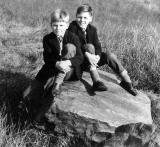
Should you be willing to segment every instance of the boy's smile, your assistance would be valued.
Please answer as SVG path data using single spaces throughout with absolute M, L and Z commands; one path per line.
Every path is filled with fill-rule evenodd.
M 76 15 L 76 19 L 78 24 L 82 29 L 86 30 L 86 29 L 88 25 L 92 20 L 92 17 L 89 12 L 81 12 L 81 13 Z
M 63 37 L 67 28 L 68 28 L 68 23 L 66 22 L 61 21 L 59 22 L 53 22 L 51 25 L 52 30 L 55 35 Z

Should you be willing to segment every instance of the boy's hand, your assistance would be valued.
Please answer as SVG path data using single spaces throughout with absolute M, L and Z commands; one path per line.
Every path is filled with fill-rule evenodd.
M 59 61 L 56 63 L 56 67 L 61 71 L 66 72 L 70 71 L 71 67 L 70 68 L 71 64 L 70 60 L 65 60 L 67 61 Z
M 70 60 L 64 60 L 66 61 L 61 61 L 60 64 L 61 67 L 65 73 L 71 70 L 71 64 Z
M 91 54 L 87 52 L 85 54 L 87 58 L 91 65 L 97 66 L 97 64 L 100 58 L 98 55 Z
M 99 62 L 100 58 L 100 56 L 99 55 L 95 55 L 97 60 L 97 64 Z
M 70 61 L 71 60 L 66 60 L 64 61 L 60 61 L 62 65 L 63 63 L 63 66 L 67 67 L 68 65 L 70 67 L 72 65 Z

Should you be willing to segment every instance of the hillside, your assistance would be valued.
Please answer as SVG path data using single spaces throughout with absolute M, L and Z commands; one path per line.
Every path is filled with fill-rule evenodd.
M 1 0 L 0 3 L 0 16 L 1 20 L 2 20 L 0 24 L 1 34 L 0 36 L 2 44 L 5 42 L 10 42 L 10 46 L 15 48 L 21 45 L 24 47 L 26 43 L 32 42 L 35 46 L 35 42 L 41 44 L 41 41 L 44 34 L 50 31 L 49 22 L 49 16 L 53 9 L 61 6 L 69 11 L 71 15 L 71 20 L 73 20 L 76 9 L 80 3 L 85 3 L 89 2 L 94 9 L 95 13 L 93 24 L 99 28 L 99 35 L 104 51 L 107 49 L 114 52 L 118 57 L 129 72 L 133 80 L 136 84 L 138 89 L 149 90 L 154 92 L 159 93 L 160 82 L 159 75 L 159 66 L 160 62 L 159 57 L 159 35 L 160 31 L 159 18 L 159 1 L 153 0 L 134 0 L 130 1 L 126 0 L 122 1 L 118 0 L 105 0 L 99 1 L 95 0 L 91 1 L 83 0 L 85 1 L 74 1 L 70 0 L 66 1 L 62 0 L 58 1 L 54 0 L 36 0 L 32 1 L 16 0 L 12 1 L 6 0 L 5 1 Z M 108 68 L 104 67 L 103 70 L 108 70 Z
M 11 119 L 13 123 L 17 122 L 17 116 L 15 108 L 18 102 L 22 97 L 22 93 L 32 79 L 33 79 L 43 63 L 42 56 L 42 38 L 46 33 L 50 32 L 49 21 L 49 14 L 57 7 L 62 7 L 70 11 L 71 16 L 71 20 L 73 20 L 76 9 L 81 3 L 90 3 L 94 7 L 95 12 L 93 24 L 99 28 L 99 35 L 104 51 L 108 49 L 114 52 L 128 71 L 135 84 L 136 88 L 147 93 L 150 97 L 152 101 L 152 111 L 156 126 L 156 131 L 159 132 L 159 107 L 160 79 L 160 47 L 159 49 L 160 41 L 160 15 L 159 11 L 160 3 L 158 0 L 100 0 L 83 0 L 79 1 L 73 0 L 14 0 L 0 0 L 0 16 L 1 20 L 0 25 L 0 100 L 0 106 L 4 106 L 1 112 L 2 118 L 0 122 L 0 132 L 2 132 L 0 138 L 0 146 L 4 144 L 9 145 L 9 143 L 19 142 L 19 146 L 24 146 L 24 141 L 29 140 L 40 146 L 46 146 L 50 139 L 56 140 L 55 138 L 33 129 L 26 132 L 19 132 L 17 136 L 12 132 L 14 127 L 13 125 L 10 129 L 12 135 L 7 135 L 8 131 L 6 121 Z M 104 66 L 101 70 L 112 72 L 108 67 Z M 31 141 L 30 135 L 34 135 L 34 139 Z M 155 138 L 159 136 L 154 132 Z M 69 142 L 67 136 L 65 139 Z M 64 137 L 58 136 L 60 139 Z

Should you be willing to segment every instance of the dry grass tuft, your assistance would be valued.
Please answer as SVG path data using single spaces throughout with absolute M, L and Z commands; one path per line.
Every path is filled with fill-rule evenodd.
M 103 0 L 99 1 L 95 0 L 92 1 L 88 0 L 75 1 L 67 0 L 69 1 L 61 0 L 27 0 L 29 1 L 21 0 L 22 1 L 16 0 L 11 1 L 9 0 L 0 0 L 0 16 L 1 20 L 0 25 L 0 91 L 1 94 L 0 99 L 0 106 L 5 105 L 5 110 L 3 115 L 1 110 L 0 113 L 0 146 L 14 146 L 18 147 L 33 146 L 54 146 L 57 142 L 57 146 L 68 146 L 72 142 L 73 145 L 77 141 L 67 136 L 51 136 L 35 129 L 29 129 L 19 130 L 15 129 L 14 123 L 16 119 L 13 119 L 16 115 L 12 113 L 17 111 L 14 109 L 18 102 L 22 97 L 22 93 L 32 78 L 34 78 L 43 63 L 42 58 L 42 39 L 45 34 L 50 31 L 48 26 L 49 22 L 49 15 L 55 7 L 61 6 L 69 10 L 72 18 L 74 17 L 76 7 L 82 3 L 89 2 L 95 10 L 94 24 L 99 28 L 99 35 L 104 51 L 107 49 L 110 50 L 116 54 L 130 74 L 133 81 L 138 84 L 135 86 L 139 89 L 153 92 L 149 96 L 153 102 L 152 105 L 152 114 L 156 124 L 159 125 L 159 97 L 154 95 L 154 93 L 160 93 L 160 47 L 160 33 L 159 14 L 157 10 L 159 8 L 157 4 L 155 8 L 155 4 L 160 3 L 155 0 L 145 3 L 143 2 L 139 5 L 139 1 L 119 0 Z M 13 123 L 14 124 L 7 125 L 8 117 L 12 117 Z M 108 70 L 108 67 L 104 67 L 103 70 Z M 86 140 L 86 146 L 90 146 Z M 155 9 L 152 9 L 152 5 Z

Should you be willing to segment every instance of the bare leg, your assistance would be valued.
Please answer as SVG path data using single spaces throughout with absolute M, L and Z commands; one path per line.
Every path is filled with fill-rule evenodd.
M 61 86 L 65 78 L 66 79 L 68 78 L 69 79 L 73 73 L 73 69 L 71 67 L 71 70 L 67 73 L 60 71 L 57 75 L 55 79 L 55 80 L 52 91 L 52 95 L 55 96 L 60 94 L 61 92 Z M 69 43 L 65 45 L 63 50 L 62 51 L 62 60 L 68 60 L 76 55 L 76 47 L 72 44 Z M 67 77 L 66 76 L 67 74 Z
M 101 80 L 98 72 L 96 66 L 90 66 L 90 70 L 89 68 L 90 72 L 90 74 L 93 82 L 93 86 L 92 87 L 94 91 L 106 91 L 108 89 L 105 85 Z M 91 44 L 86 44 L 84 47 L 87 53 L 88 52 L 92 54 L 95 54 L 95 49 L 93 45 Z

